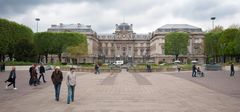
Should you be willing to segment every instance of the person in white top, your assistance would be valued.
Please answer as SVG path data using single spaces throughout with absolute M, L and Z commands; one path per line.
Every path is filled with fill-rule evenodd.
M 70 68 L 70 70 L 67 74 L 66 83 L 67 83 L 68 91 L 67 104 L 70 104 L 71 100 L 73 103 L 74 99 L 74 93 L 76 82 L 75 68 Z

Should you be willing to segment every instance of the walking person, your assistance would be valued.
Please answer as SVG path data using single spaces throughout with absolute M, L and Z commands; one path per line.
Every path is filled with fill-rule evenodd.
M 30 77 L 29 82 L 30 87 L 33 83 L 32 70 L 34 66 L 33 64 L 29 69 L 29 70 Z
M 59 101 L 60 91 L 61 85 L 63 78 L 62 72 L 60 71 L 60 67 L 58 66 L 56 66 L 54 71 L 53 72 L 51 77 L 55 90 L 55 100 L 58 101 Z
M 99 64 L 95 64 L 95 74 L 100 74 L 100 72 L 99 67 L 100 69 Z
M 234 64 L 232 63 L 230 67 L 230 77 L 234 76 L 235 72 L 234 68 Z
M 192 67 L 192 77 L 196 77 L 196 68 L 197 70 L 195 63 Z
M 31 70 L 31 74 L 32 82 L 34 85 L 34 86 L 38 86 L 36 85 L 39 84 L 38 78 L 37 75 L 38 74 L 37 71 L 36 66 L 38 65 L 34 65 Z
M 45 68 L 44 68 L 43 64 L 41 64 L 39 69 L 40 75 L 38 81 L 39 79 L 39 83 L 42 76 L 42 78 L 44 83 L 46 83 L 45 77 L 44 76 L 45 72 Z
M 181 69 L 179 65 L 177 63 L 177 70 L 179 73 Z
M 67 73 L 67 77 L 66 81 L 68 89 L 67 105 L 68 103 L 69 105 L 71 101 L 74 102 L 74 94 L 76 82 L 75 68 L 70 68 L 70 72 Z
M 13 89 L 16 90 L 18 89 L 15 87 L 16 73 L 16 68 L 14 67 L 12 67 L 12 69 L 9 75 L 9 77 L 5 82 L 5 83 L 10 82 L 6 87 L 7 90 L 9 86 L 13 85 Z

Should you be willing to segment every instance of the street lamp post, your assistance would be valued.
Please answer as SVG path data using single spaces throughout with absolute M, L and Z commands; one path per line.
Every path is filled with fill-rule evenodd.
M 212 29 L 214 29 L 214 20 L 217 18 L 215 17 L 211 17 L 212 23 Z
M 37 23 L 37 27 L 36 32 L 38 32 L 38 23 L 40 20 L 40 18 L 35 18 L 35 20 Z

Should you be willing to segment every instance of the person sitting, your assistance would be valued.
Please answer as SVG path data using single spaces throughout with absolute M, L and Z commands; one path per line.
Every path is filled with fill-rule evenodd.
M 200 77 L 204 77 L 204 73 L 200 70 L 200 67 L 197 67 L 197 73 Z

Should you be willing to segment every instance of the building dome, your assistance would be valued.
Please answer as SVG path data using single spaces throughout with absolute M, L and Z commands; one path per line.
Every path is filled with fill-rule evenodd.
M 130 26 L 129 24 L 124 22 L 125 23 L 118 24 L 120 25 L 116 24 L 116 30 L 121 31 L 123 30 L 132 31 L 132 23 Z

